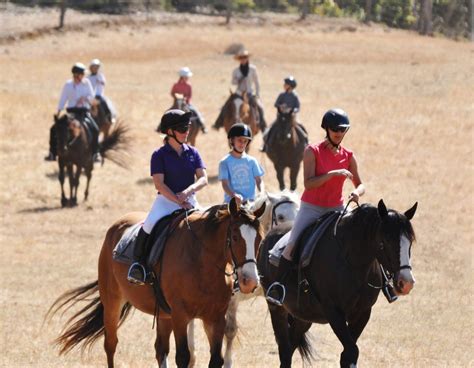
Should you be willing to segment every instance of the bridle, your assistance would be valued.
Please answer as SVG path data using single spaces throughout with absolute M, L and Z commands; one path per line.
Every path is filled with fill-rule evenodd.
M 276 213 L 276 210 L 280 205 L 285 204 L 296 204 L 297 203 L 291 200 L 283 200 L 274 205 L 272 209 L 271 222 L 271 227 L 276 226 L 278 226 L 278 221 Z

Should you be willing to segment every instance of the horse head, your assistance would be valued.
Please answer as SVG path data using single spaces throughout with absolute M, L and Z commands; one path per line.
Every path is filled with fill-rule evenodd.
M 232 198 L 228 205 L 228 212 L 230 215 L 230 223 L 227 237 L 227 243 L 229 247 L 233 265 L 237 275 L 240 291 L 245 294 L 253 292 L 259 283 L 259 278 L 256 263 L 256 256 L 259 245 L 263 237 L 263 230 L 260 224 L 259 219 L 263 214 L 265 210 L 265 203 L 259 208 L 252 212 L 247 211 L 236 202 L 235 198 Z
M 377 238 L 379 248 L 377 251 L 377 259 L 382 265 L 393 277 L 393 281 L 395 290 L 398 295 L 408 295 L 414 286 L 415 280 L 412 272 L 411 259 L 411 247 L 412 243 L 415 239 L 414 231 L 410 222 L 416 212 L 417 206 L 417 202 L 408 210 L 402 214 L 394 210 L 387 210 L 383 200 L 379 200 L 377 210 L 381 220 L 380 229 Z

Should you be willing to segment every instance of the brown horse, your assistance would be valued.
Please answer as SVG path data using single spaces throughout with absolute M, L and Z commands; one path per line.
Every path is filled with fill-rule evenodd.
M 84 197 L 84 201 L 88 199 L 90 181 L 92 176 L 93 164 L 93 154 L 90 138 L 83 124 L 71 116 L 65 114 L 60 117 L 55 116 L 55 123 L 59 172 L 58 177 L 61 187 L 61 206 L 77 206 L 77 192 L 79 185 L 79 180 L 83 169 L 87 178 L 87 182 Z M 120 166 L 124 167 L 126 163 L 120 155 L 111 155 L 111 152 L 126 149 L 129 139 L 127 135 L 128 128 L 122 124 L 118 124 L 111 134 L 100 143 L 100 152 L 103 158 L 109 159 Z M 69 200 L 65 195 L 64 187 L 65 171 L 66 167 L 69 179 L 70 193 Z
M 191 118 L 191 124 L 188 136 L 188 141 L 191 146 L 195 146 L 197 137 L 200 131 L 200 127 L 198 121 L 199 117 L 193 110 L 189 108 L 189 104 L 186 101 L 183 94 L 174 94 L 174 103 L 170 109 L 179 109 L 186 112 L 191 112 L 194 114 Z
M 236 99 L 242 99 L 243 101 L 239 113 L 241 121 L 249 126 L 254 137 L 259 132 L 260 126 L 260 115 L 257 103 L 254 97 L 249 97 L 246 93 L 242 96 L 236 93 L 233 93 L 230 89 L 230 95 L 222 108 L 220 113 L 214 125 L 215 129 L 224 126 L 226 134 L 236 122 L 236 107 L 234 101 Z
M 91 105 L 91 109 L 90 111 L 93 118 L 97 124 L 101 133 L 103 134 L 103 139 L 105 139 L 109 136 L 110 130 L 112 126 L 112 122 L 110 116 L 106 112 L 103 106 L 99 100 L 95 99 Z
M 63 307 L 70 307 L 98 292 L 98 296 L 69 320 L 68 327 L 55 342 L 61 347 L 60 353 L 65 353 L 82 342 L 82 349 L 92 345 L 100 336 L 105 335 L 104 345 L 107 356 L 108 367 L 113 367 L 117 341 L 117 329 L 125 319 L 132 306 L 143 312 L 157 316 L 156 358 L 160 367 L 167 367 L 167 357 L 169 353 L 169 337 L 173 330 L 176 344 L 176 365 L 182 368 L 190 366 L 190 358 L 187 337 L 187 324 L 194 318 L 202 318 L 210 346 L 211 356 L 209 367 L 221 367 L 223 363 L 221 350 L 225 326 L 225 315 L 232 293 L 232 281 L 225 269 L 232 265 L 242 293 L 250 293 L 258 286 L 259 280 L 255 262 L 255 257 L 263 232 L 258 219 L 264 211 L 264 206 L 252 213 L 238 206 L 234 199 L 227 205 L 214 206 L 202 213 L 195 212 L 179 223 L 169 236 L 160 263 L 154 266 L 155 273 L 160 276 L 162 292 L 171 310 L 170 315 L 158 309 L 152 287 L 134 285 L 127 282 L 128 265 L 116 262 L 112 257 L 113 249 L 128 228 L 144 219 L 145 213 L 134 213 L 126 215 L 110 227 L 106 235 L 100 255 L 98 280 L 70 291 L 58 298 L 47 313 L 51 316 Z
M 279 184 L 280 190 L 285 190 L 284 170 L 287 166 L 290 171 L 290 190 L 296 190 L 297 184 L 297 178 L 304 155 L 304 150 L 308 142 L 306 130 L 301 124 L 297 123 L 294 113 L 289 112 L 287 113 L 279 113 L 276 122 L 271 126 L 266 143 L 266 153 L 269 158 L 273 162 Z

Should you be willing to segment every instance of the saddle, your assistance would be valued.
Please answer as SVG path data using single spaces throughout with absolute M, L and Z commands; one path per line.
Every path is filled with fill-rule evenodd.
M 314 253 L 318 246 L 319 241 L 327 229 L 336 222 L 340 214 L 340 211 L 331 211 L 319 218 L 305 229 L 297 242 L 294 252 L 294 262 L 298 264 L 298 268 L 302 269 L 308 266 Z M 288 242 L 290 236 L 290 232 L 287 232 L 276 244 L 269 253 L 269 262 L 274 266 L 278 267 L 281 256 Z

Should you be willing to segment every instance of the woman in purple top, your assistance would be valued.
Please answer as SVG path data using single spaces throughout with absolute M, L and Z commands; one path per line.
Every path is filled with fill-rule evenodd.
M 163 217 L 170 214 L 179 209 L 191 209 L 198 206 L 195 193 L 208 184 L 205 166 L 197 150 L 193 147 L 185 144 L 189 130 L 191 113 L 185 113 L 180 110 L 174 109 L 166 112 L 161 119 L 160 132 L 166 134 L 163 146 L 152 154 L 150 166 L 154 184 L 158 192 L 157 196 L 149 213 L 143 225 L 138 234 L 134 254 L 134 262 L 129 269 L 128 281 L 139 284 L 144 284 L 146 279 L 145 259 L 146 255 L 146 242 L 155 224 Z

